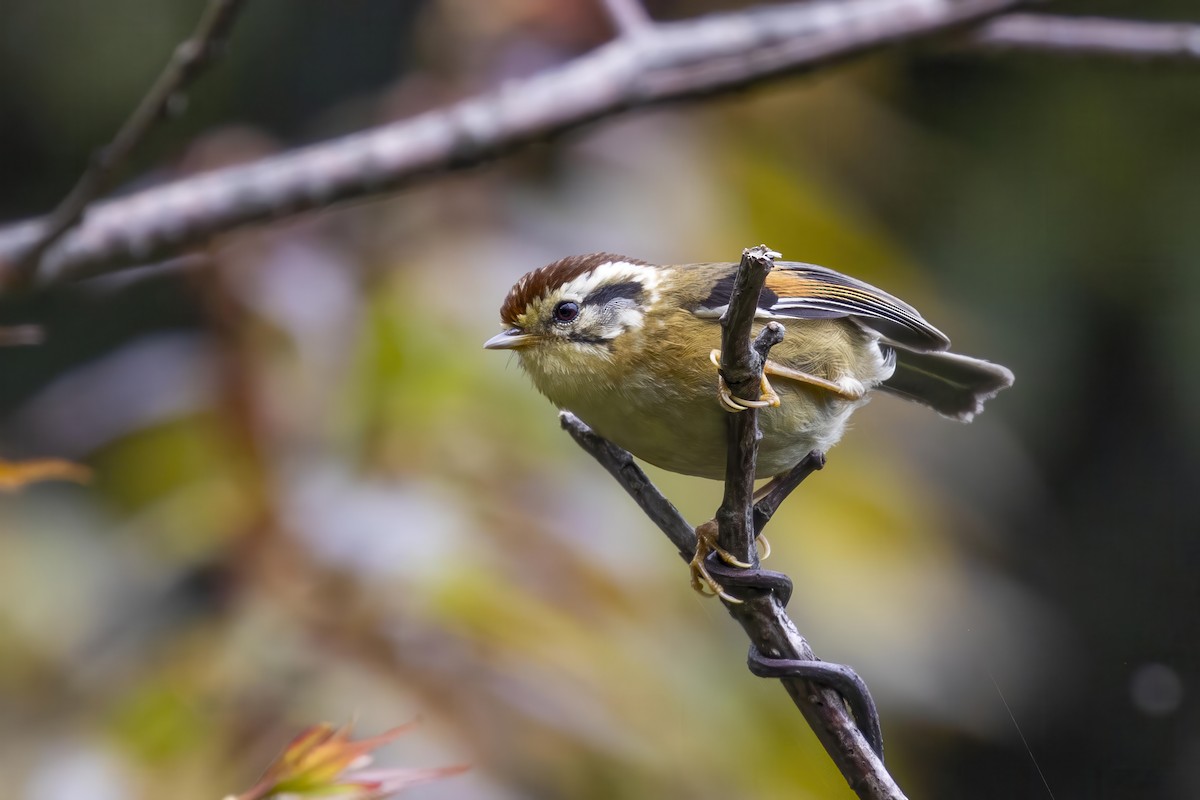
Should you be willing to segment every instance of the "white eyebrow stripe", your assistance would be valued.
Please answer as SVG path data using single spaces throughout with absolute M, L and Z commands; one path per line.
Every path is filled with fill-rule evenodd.
M 564 284 L 561 290 L 561 296 L 566 299 L 581 301 L 597 289 L 605 285 L 632 280 L 640 282 L 648 293 L 650 303 L 657 302 L 660 270 L 652 266 L 632 263 L 625 261 L 609 261 L 601 264 L 584 274 Z

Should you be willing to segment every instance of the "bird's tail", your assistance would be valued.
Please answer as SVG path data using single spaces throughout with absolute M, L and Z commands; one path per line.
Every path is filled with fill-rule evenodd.
M 984 402 L 1012 384 L 1014 379 L 1012 372 L 1003 366 L 983 360 L 947 352 L 917 352 L 895 347 L 896 367 L 894 374 L 877 388 L 884 391 L 928 406 L 945 416 L 967 422 L 983 410 Z

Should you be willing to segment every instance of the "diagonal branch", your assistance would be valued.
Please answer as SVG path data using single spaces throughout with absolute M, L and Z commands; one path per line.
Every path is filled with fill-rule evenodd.
M 653 24 L 636 36 L 621 37 L 563 66 L 439 110 L 250 164 L 211 172 L 92 206 L 83 224 L 69 231 L 43 255 L 39 282 L 48 283 L 76 279 L 177 254 L 217 234 L 255 222 L 281 218 L 348 199 L 375 196 L 419 178 L 490 161 L 522 145 L 560 135 L 583 124 L 641 107 L 709 95 L 820 67 L 885 47 L 977 22 L 1020 5 L 1024 0 L 818 0 L 755 8 L 683 21 Z M 0 229 L 0 286 L 14 264 L 56 224 L 42 218 Z
M 1009 14 L 990 21 L 972 31 L 964 37 L 963 46 L 973 51 L 988 51 L 1002 53 L 1022 51 L 1064 55 L 1117 57 L 1133 60 L 1155 60 L 1200 61 L 1200 25 L 1196 24 L 1028 14 Z
M 220 53 L 245 0 L 210 0 L 191 36 L 177 46 L 165 68 L 108 145 L 94 152 L 88 167 L 60 204 L 41 224 L 35 235 L 20 249 L 0 256 L 16 265 L 7 275 L 0 270 L 0 281 L 5 286 L 24 284 L 34 276 L 43 254 L 82 219 L 89 205 L 108 188 L 118 171 L 155 125 L 182 101 L 184 91 Z
M 777 477 L 766 487 L 766 493 L 754 506 L 754 526 L 756 534 L 760 534 L 782 503 L 812 472 L 823 469 L 825 462 L 825 454 L 814 450 L 786 474 Z
M 578 444 L 602 465 L 626 491 L 643 511 L 663 532 L 675 546 L 685 561 L 690 561 L 696 549 L 696 538 L 695 531 L 678 510 L 653 484 L 638 465 L 630 453 L 596 434 L 574 414 L 565 411 L 560 413 L 560 424 Z

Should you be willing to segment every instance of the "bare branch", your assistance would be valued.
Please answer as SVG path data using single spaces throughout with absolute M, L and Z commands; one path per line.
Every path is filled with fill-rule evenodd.
M 813 451 L 787 473 L 776 477 L 766 488 L 766 494 L 754 505 L 754 527 L 756 534 L 760 534 L 782 503 L 812 472 L 822 469 L 825 463 L 825 455 L 818 451 Z
M 757 342 L 751 345 L 751 330 L 764 284 L 778 254 L 763 245 L 744 250 L 726 311 L 721 318 L 722 338 L 720 371 L 733 397 L 758 398 L 767 351 L 783 339 L 783 327 L 775 322 L 764 327 Z M 726 415 L 728 446 L 724 498 L 716 514 L 721 548 L 748 564 L 757 561 L 753 515 L 753 499 L 759 434 L 757 409 L 751 409 Z
M 622 37 L 564 66 L 437 111 L 247 165 L 212 172 L 93 206 L 84 221 L 44 254 L 40 283 L 76 279 L 175 254 L 220 233 L 254 222 L 285 217 L 347 199 L 376 195 L 421 177 L 492 160 L 521 145 L 555 136 L 588 122 L 622 113 L 629 109 L 712 94 L 819 67 L 889 45 L 976 22 L 1019 5 L 1023 0 L 821 0 L 777 6 L 767 6 L 680 22 L 655 24 L 637 37 Z M 0 228 L 0 284 L 13 263 L 50 227 L 43 219 Z
M 0 255 L 0 259 L 14 263 L 16 268 L 7 273 L 0 271 L 0 285 L 21 285 L 32 278 L 44 253 L 81 220 L 90 203 L 106 190 L 117 172 L 158 121 L 166 117 L 171 109 L 182 102 L 184 91 L 219 54 L 245 0 L 210 0 L 191 36 L 178 45 L 163 71 L 108 145 L 95 152 L 87 169 L 55 210 L 43 221 L 35 236 L 20 249 Z
M 1145 60 L 1200 61 L 1200 25 L 1192 24 L 1026 14 L 1009 14 L 986 23 L 964 36 L 964 46 L 971 49 L 1005 53 L 1023 51 L 1078 56 L 1098 56 Z
M 616 30 L 621 36 L 634 36 L 643 33 L 654 23 L 639 0 L 604 0 L 604 4 Z
M 578 444 L 598 461 L 620 484 L 650 519 L 659 527 L 675 546 L 685 561 L 690 561 L 696 548 L 696 532 L 675 507 L 653 484 L 637 464 L 631 454 L 596 434 L 573 414 L 565 411 L 560 413 L 560 423 Z
M 758 567 L 753 499 L 759 431 L 757 409 L 751 408 L 728 416 L 728 451 L 724 497 L 717 514 L 720 547 L 754 567 L 748 570 L 726 570 L 714 563 L 708 570 L 729 589 L 735 585 L 749 588 L 734 603 L 722 601 L 752 640 L 751 667 L 759 674 L 782 678 L 787 691 L 853 789 L 863 798 L 903 798 L 902 792 L 883 766 L 877 715 L 865 685 L 852 670 L 839 665 L 821 664 L 785 612 L 792 585 L 785 575 L 767 572 Z M 734 397 L 757 398 L 769 349 L 783 339 L 783 327 L 769 322 L 751 343 L 751 330 L 761 290 L 778 254 L 762 245 L 744 251 L 727 309 L 722 318 L 721 374 Z M 804 470 L 797 468 L 780 485 L 794 487 Z M 853 704 L 857 719 L 851 717 L 843 702 L 843 696 Z

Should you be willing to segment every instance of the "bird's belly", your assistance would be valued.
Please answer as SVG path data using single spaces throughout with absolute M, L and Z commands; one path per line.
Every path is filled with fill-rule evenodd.
M 686 397 L 672 397 L 628 391 L 594 392 L 564 405 L 601 435 L 640 458 L 669 471 L 719 480 L 724 479 L 727 451 L 726 419 L 731 415 L 720 407 L 715 391 Z M 825 397 L 815 398 L 807 389 L 777 386 L 782 401 L 779 407 L 759 411 L 759 424 L 764 436 L 760 441 L 756 477 L 765 478 L 786 472 L 813 450 L 826 451 L 841 438 L 848 416 L 860 402 L 849 402 Z

